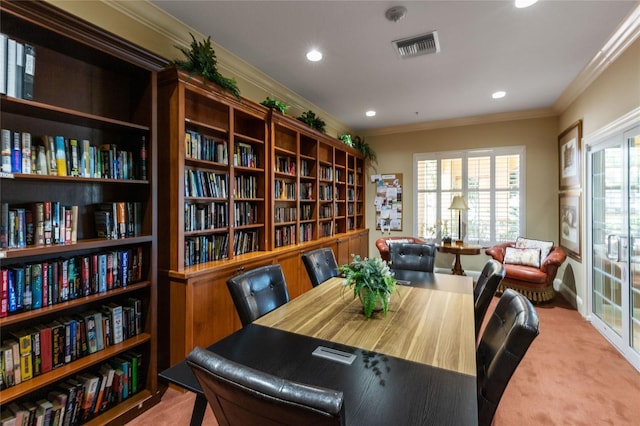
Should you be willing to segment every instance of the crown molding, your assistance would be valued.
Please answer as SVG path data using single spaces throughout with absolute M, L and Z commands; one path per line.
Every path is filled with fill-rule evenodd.
M 241 88 L 243 81 L 270 96 L 289 105 L 296 115 L 308 110 L 312 110 L 325 121 L 328 127 L 335 130 L 337 134 L 349 132 L 345 124 L 325 111 L 267 75 L 249 63 L 243 60 L 211 40 L 212 45 L 215 49 L 219 68 L 223 74 L 230 75 L 238 80 Z M 204 38 L 208 37 L 182 22 L 148 1 L 118 1 L 100 0 L 105 4 L 122 14 L 137 22 L 166 39 L 174 46 L 189 47 L 192 40 L 190 34 L 197 38 Z M 260 103 L 263 99 L 252 99 Z M 160 54 L 167 55 L 167 51 Z
M 616 60 L 640 35 L 640 4 L 638 4 L 634 10 L 630 12 L 614 33 L 589 63 L 567 87 L 554 104 L 552 108 L 558 114 L 562 113 L 608 68 L 610 64 Z
M 407 133 L 446 128 L 485 124 L 501 122 L 540 118 L 557 116 L 557 112 L 550 108 L 511 112 L 458 118 L 425 122 L 413 124 L 380 128 L 362 132 L 363 136 L 379 136 L 403 133 Z

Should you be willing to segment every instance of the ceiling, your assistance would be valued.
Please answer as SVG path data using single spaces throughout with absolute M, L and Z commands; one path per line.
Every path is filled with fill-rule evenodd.
M 628 14 L 638 5 L 639 1 L 570 1 L 542 0 L 527 9 L 518 9 L 509 1 L 183 1 L 160 0 L 151 2 L 200 33 L 211 36 L 213 41 L 328 113 L 355 131 L 360 131 L 426 122 L 551 107 L 567 87 L 594 57 Z M 441 52 L 407 59 L 400 58 L 391 41 L 436 30 Z M 385 10 L 398 5 L 406 6 L 406 16 L 395 23 L 385 18 Z M 322 51 L 325 59 L 315 63 L 307 61 L 305 54 L 312 46 Z M 508 95 L 498 100 L 491 99 L 491 93 L 503 89 Z M 365 116 L 366 110 L 376 110 L 377 116 L 370 118 Z

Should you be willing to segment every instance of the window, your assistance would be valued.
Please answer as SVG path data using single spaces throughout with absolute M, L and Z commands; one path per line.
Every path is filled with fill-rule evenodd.
M 524 163 L 525 147 L 507 147 L 487 150 L 446 152 L 418 154 L 414 155 L 415 196 L 414 213 L 414 227 L 420 237 L 430 238 L 436 237 L 439 224 L 442 235 L 449 234 L 454 239 L 460 239 L 458 232 L 458 211 L 449 209 L 453 195 L 463 195 L 470 209 L 460 212 L 460 218 L 462 223 L 461 232 L 466 242 L 490 246 L 500 242 L 513 241 L 520 235 L 524 235 Z

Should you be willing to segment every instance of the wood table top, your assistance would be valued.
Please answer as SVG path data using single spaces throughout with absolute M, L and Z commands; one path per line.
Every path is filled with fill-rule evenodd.
M 471 278 L 442 275 L 440 289 L 422 287 L 398 286 L 398 293 L 392 295 L 388 314 L 378 313 L 368 320 L 363 314 L 361 302 L 354 297 L 351 290 L 342 286 L 343 278 L 333 278 L 253 322 L 257 324 L 346 345 L 469 375 L 476 376 L 473 286 Z M 443 291 L 442 280 L 456 283 L 454 291 Z M 466 286 L 468 291 L 459 291 Z

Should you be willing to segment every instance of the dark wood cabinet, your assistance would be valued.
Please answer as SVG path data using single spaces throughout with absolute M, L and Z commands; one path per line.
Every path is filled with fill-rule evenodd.
M 77 207 L 77 233 L 73 243 L 44 245 L 36 242 L 30 245 L 0 248 L 2 270 L 29 265 L 86 257 L 106 252 L 125 251 L 139 253 L 141 264 L 139 275 L 129 282 L 105 292 L 93 292 L 43 307 L 11 313 L 0 321 L 3 342 L 15 332 L 70 316 L 76 316 L 110 303 L 124 305 L 129 298 L 140 299 L 142 306 L 142 331 L 137 335 L 0 391 L 1 403 L 39 399 L 59 383 L 80 373 L 93 372 L 110 359 L 130 350 L 142 354 L 143 380 L 137 393 L 91 420 L 95 424 L 123 423 L 158 402 L 161 395 L 157 381 L 157 226 L 155 213 L 157 208 L 157 155 L 156 132 L 157 72 L 166 65 L 166 61 L 127 42 L 74 17 L 45 2 L 25 1 L 15 2 L 1 1 L 1 32 L 20 43 L 32 45 L 36 51 L 33 100 L 0 96 L 1 129 L 31 134 L 34 151 L 43 136 L 59 136 L 87 141 L 97 150 L 110 143 L 125 151 L 140 153 L 144 139 L 146 166 L 144 175 L 137 173 L 126 176 L 65 176 L 36 174 L 36 170 L 2 174 L 0 178 L 0 202 L 7 206 L 30 210 L 36 203 L 51 202 Z M 100 203 L 134 203 L 139 214 L 135 232 L 124 238 L 112 239 L 98 238 L 93 215 Z M 138 167 L 141 163 L 138 157 L 132 162 Z

